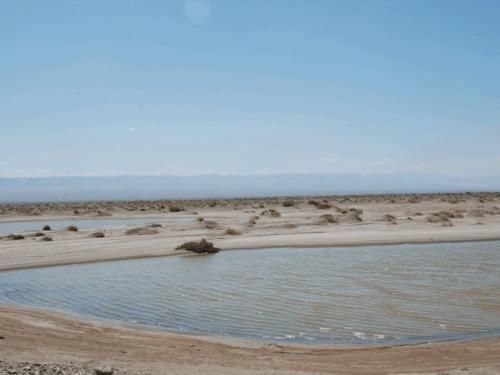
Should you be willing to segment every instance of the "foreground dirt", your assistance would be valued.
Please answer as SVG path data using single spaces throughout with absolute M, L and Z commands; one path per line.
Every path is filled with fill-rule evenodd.
M 163 332 L 153 332 L 81 321 L 52 313 L 0 306 L 0 360 L 6 361 L 0 371 L 18 364 L 49 363 L 80 369 L 91 369 L 103 364 L 111 366 L 117 373 L 142 374 L 379 374 L 412 373 L 467 374 L 500 374 L 500 338 L 466 342 L 457 342 L 402 346 L 335 348 L 304 346 L 282 346 L 271 344 L 258 344 L 250 342 L 223 341 L 212 338 L 186 336 Z
M 24 239 L 16 240 L 4 233 L 0 243 L 0 270 L 122 259 L 186 254 L 175 249 L 181 242 L 206 238 L 223 250 L 248 248 L 280 247 L 339 246 L 500 239 L 500 193 L 467 194 L 362 196 L 340 197 L 244 199 L 209 201 L 161 201 L 62 203 L 0 206 L 0 222 L 35 220 L 39 223 L 39 232 L 20 233 Z M 66 230 L 42 231 L 44 221 L 55 219 L 72 219 L 133 218 L 139 220 L 145 218 L 159 220 L 160 226 L 140 226 L 127 233 L 127 228 L 104 229 L 98 227 L 88 230 L 70 231 Z M 97 230 L 103 233 L 98 239 L 92 236 Z M 170 218 L 182 221 L 169 222 Z M 44 241 L 48 236 L 53 241 Z

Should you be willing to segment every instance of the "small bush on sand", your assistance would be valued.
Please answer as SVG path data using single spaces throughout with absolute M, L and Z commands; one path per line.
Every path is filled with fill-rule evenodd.
M 332 207 L 332 205 L 328 203 L 323 203 L 325 202 L 321 203 L 320 203 L 315 206 L 319 209 L 331 209 Z
M 426 218 L 427 222 L 432 223 L 440 223 L 449 222 L 450 220 L 448 216 L 444 215 L 440 215 L 437 213 L 432 213 L 426 216 Z
M 308 200 L 307 203 L 307 204 L 316 206 L 320 204 L 321 203 L 316 200 L 310 199 L 312 200 Z
M 262 216 L 279 217 L 281 217 L 281 212 L 280 214 L 277 210 L 270 208 L 265 210 L 260 213 L 261 217 Z
M 202 217 L 198 217 L 196 220 L 201 223 L 202 222 L 204 221 L 204 218 Z
M 74 225 L 71 225 L 67 227 L 68 232 L 69 231 L 73 231 L 74 232 L 78 231 L 78 227 Z
M 183 209 L 179 207 L 175 206 L 171 206 L 170 208 L 169 206 L 169 211 L 172 212 L 179 212 L 183 211 Z
M 338 223 L 338 221 L 336 217 L 331 214 L 324 214 L 319 217 L 318 222 L 319 224 Z
M 19 234 L 10 234 L 5 238 L 12 240 L 21 240 L 25 239 L 25 237 Z
M 215 229 L 219 228 L 219 224 L 216 222 L 212 220 L 204 220 L 204 224 L 206 229 Z
M 394 215 L 390 214 L 385 214 L 382 219 L 384 221 L 388 222 L 392 222 L 396 221 L 396 217 Z
M 41 232 L 38 232 L 33 235 L 35 237 L 41 237 L 45 236 L 45 234 Z
M 51 227 L 49 225 L 45 225 L 42 229 L 44 231 L 51 231 Z
M 163 227 L 162 224 L 157 223 L 153 223 L 149 226 L 153 228 L 159 228 Z
M 227 228 L 225 232 L 226 235 L 240 235 L 241 233 L 241 232 L 233 228 Z
M 48 236 L 45 236 L 40 238 L 41 241 L 45 241 L 50 242 L 48 241 L 53 241 L 52 237 Z
M 292 201 L 286 201 L 282 203 L 282 206 L 285 207 L 291 207 L 295 206 L 295 203 Z
M 132 228 L 125 231 L 125 234 L 128 235 L 148 235 L 157 234 L 159 233 L 156 229 L 144 227 L 140 227 L 136 228 Z
M 105 237 L 105 233 L 101 231 L 97 231 L 99 232 L 95 232 L 91 234 L 91 237 L 96 238 L 103 238 Z
M 178 250 L 184 250 L 191 251 L 197 253 L 207 253 L 211 254 L 213 253 L 217 253 L 220 249 L 214 247 L 212 243 L 204 239 L 199 240 L 201 241 L 194 241 L 186 242 L 180 245 L 175 249 Z

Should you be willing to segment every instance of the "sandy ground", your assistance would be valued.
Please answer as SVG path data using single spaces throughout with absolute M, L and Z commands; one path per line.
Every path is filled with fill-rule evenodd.
M 100 228 L 75 232 L 63 230 L 46 232 L 54 241 L 46 242 L 25 232 L 26 239 L 16 241 L 5 239 L 0 241 L 0 270 L 123 259 L 184 254 L 174 248 L 185 241 L 206 238 L 223 250 L 230 249 L 277 247 L 340 246 L 407 243 L 500 239 L 500 195 L 490 195 L 476 197 L 464 195 L 458 198 L 446 196 L 419 196 L 419 200 L 414 203 L 412 197 L 398 196 L 394 199 L 381 197 L 326 199 L 331 208 L 321 209 L 307 203 L 307 199 L 293 200 L 294 206 L 284 208 L 282 203 L 289 200 L 253 200 L 226 202 L 211 208 L 198 202 L 183 202 L 185 211 L 176 213 L 153 210 L 132 211 L 115 208 L 111 216 L 102 217 L 87 211 L 75 215 L 64 207 L 34 216 L 11 209 L 0 216 L 0 222 L 23 220 L 38 220 L 41 229 L 45 220 L 75 218 L 156 218 L 161 223 L 163 219 L 188 217 L 187 221 L 166 224 L 161 228 L 154 228 L 159 233 L 144 235 L 127 235 L 124 228 L 105 230 L 105 238 L 92 238 L 91 234 Z M 280 213 L 281 217 L 274 217 L 262 212 L 273 209 Z M 351 215 L 353 208 L 363 212 L 357 219 Z M 322 215 L 330 215 L 336 223 L 328 223 Z M 225 234 L 228 228 L 236 229 L 238 235 Z M 431 215 L 438 212 L 441 216 Z M 449 214 L 454 217 L 442 217 Z
M 171 213 L 166 202 L 86 203 L 55 205 L 0 206 L 0 221 L 36 220 L 43 226 L 44 221 L 55 218 L 123 218 L 127 217 L 164 219 L 174 217 L 190 217 L 187 221 L 164 224 L 156 234 L 127 235 L 124 228 L 105 229 L 105 238 L 92 238 L 91 234 L 100 228 L 75 232 L 63 230 L 46 232 L 54 241 L 46 242 L 25 232 L 23 240 L 0 239 L 0 270 L 155 256 L 186 255 L 185 251 L 176 251 L 175 247 L 185 241 L 207 238 L 224 250 L 246 248 L 350 245 L 500 239 L 500 194 L 462 194 L 458 195 L 337 197 L 315 198 L 315 205 L 306 199 L 285 199 L 178 202 L 185 211 Z M 73 362 L 87 365 L 104 361 L 116 367 L 141 373 L 170 374 L 312 374 L 335 373 L 364 374 L 381 373 L 500 374 L 500 338 L 471 341 L 404 346 L 339 348 L 283 346 L 219 340 L 212 338 L 185 336 L 162 332 L 151 332 L 82 321 L 53 313 L 2 306 L 0 310 L 0 360 L 59 363 Z M 237 234 L 227 234 L 228 227 L 234 229 Z M 273 216 L 271 209 L 278 211 L 281 216 Z M 331 206 L 319 208 L 319 202 Z
M 88 366 L 104 363 L 118 369 L 144 374 L 387 374 L 410 373 L 468 374 L 500 374 L 500 339 L 489 339 L 466 342 L 437 343 L 405 346 L 363 347 L 339 347 L 335 348 L 304 346 L 284 346 L 238 341 L 222 341 L 215 338 L 186 336 L 172 333 L 146 331 L 81 321 L 57 314 L 10 307 L 0 306 L 0 331 L 3 338 L 0 342 L 0 359 L 25 362 L 72 363 Z

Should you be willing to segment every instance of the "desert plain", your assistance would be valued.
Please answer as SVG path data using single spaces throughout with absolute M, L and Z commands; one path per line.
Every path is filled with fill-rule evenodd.
M 138 258 L 172 256 L 199 256 L 175 247 L 187 241 L 209 240 L 223 251 L 277 247 L 323 247 L 490 240 L 500 240 L 500 193 L 452 193 L 446 194 L 397 194 L 350 196 L 293 197 L 203 200 L 34 203 L 0 205 L 0 229 L 2 223 L 31 222 L 37 229 L 12 233 L 0 233 L 0 271 Z M 389 346 L 328 346 L 282 345 L 163 332 L 153 332 L 127 327 L 88 321 L 57 313 L 14 306 L 0 306 L 0 371 L 7 373 L 35 373 L 34 363 L 51 363 L 60 366 L 75 366 L 83 372 L 102 363 L 111 365 L 117 373 L 160 374 L 332 374 L 342 373 L 369 374 L 373 373 L 468 374 L 500 374 L 500 339 L 496 337 L 476 340 Z M 95 219 L 95 228 L 43 228 L 48 221 Z M 111 218 L 148 222 L 140 225 L 100 227 L 98 223 Z

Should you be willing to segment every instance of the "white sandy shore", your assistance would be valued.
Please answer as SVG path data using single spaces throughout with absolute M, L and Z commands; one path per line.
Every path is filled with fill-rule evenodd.
M 59 314 L 0 305 L 0 360 L 86 364 L 104 361 L 118 368 L 144 373 L 159 374 L 392 374 L 400 373 L 438 374 L 500 374 L 500 338 L 482 340 L 402 346 L 366 347 L 309 347 L 269 345 L 139 330 L 83 321 Z M 26 232 L 24 241 L 0 240 L 0 270 L 11 270 L 23 268 L 158 256 L 185 255 L 185 251 L 176 251 L 175 247 L 185 241 L 206 237 L 224 250 L 248 248 L 338 246 L 484 240 L 500 240 L 500 215 L 490 214 L 479 216 L 466 213 L 478 207 L 488 210 L 500 204 L 497 197 L 485 203 L 474 198 L 456 203 L 433 199 L 417 203 L 377 201 L 335 204 L 342 209 L 355 208 L 363 210 L 362 222 L 348 222 L 336 209 L 320 210 L 301 201 L 293 207 L 266 204 L 266 208 L 273 208 L 281 212 L 281 218 L 262 215 L 263 208 L 255 208 L 256 202 L 212 208 L 186 207 L 185 213 L 137 213 L 115 212 L 111 218 L 157 218 L 158 222 L 185 215 L 196 209 L 197 216 L 216 221 L 216 228 L 209 229 L 196 219 L 166 224 L 154 235 L 126 235 L 124 227 L 106 230 L 106 238 L 91 238 L 92 229 L 70 232 L 63 230 L 49 232 L 53 242 L 43 242 Z M 75 218 L 70 212 L 57 212 L 50 215 L 30 217 L 15 215 L 3 215 L 0 221 L 35 220 L 42 226 L 45 220 Z M 431 212 L 451 211 L 464 213 L 444 223 L 429 223 L 427 217 Z M 331 214 L 340 219 L 338 224 L 318 223 L 322 214 Z M 385 214 L 394 215 L 396 224 L 383 220 Z M 240 235 L 225 234 L 228 227 L 236 229 Z M 247 223 L 254 215 L 261 216 L 253 226 Z
M 465 212 L 479 205 L 475 202 L 456 203 L 432 202 L 391 204 L 382 202 L 373 202 L 361 204 L 338 205 L 345 209 L 354 207 L 363 210 L 361 223 L 342 222 L 338 224 L 318 224 L 319 217 L 324 214 L 338 215 L 335 210 L 319 210 L 312 206 L 303 203 L 293 207 L 270 206 L 280 211 L 282 216 L 277 218 L 260 215 L 255 225 L 248 225 L 249 218 L 260 214 L 263 209 L 249 207 L 206 208 L 198 209 L 198 215 L 191 215 L 193 219 L 165 224 L 158 234 L 126 236 L 124 227 L 106 230 L 106 238 L 91 238 L 89 234 L 96 230 L 83 230 L 72 232 L 62 230 L 51 232 L 53 242 L 43 242 L 30 237 L 20 241 L 0 241 L 0 270 L 8 270 L 35 267 L 147 257 L 176 255 L 185 253 L 174 250 L 176 246 L 187 240 L 198 240 L 205 237 L 224 250 L 281 247 L 355 246 L 362 245 L 464 241 L 500 239 L 500 215 L 487 215 L 483 217 L 468 217 L 466 213 L 464 218 L 451 219 L 452 226 L 445 226 L 441 223 L 428 223 L 426 217 L 429 213 L 450 210 L 461 210 Z M 121 213 L 110 218 L 136 218 L 138 222 L 143 218 L 156 218 L 159 222 L 186 216 L 191 212 L 188 207 L 187 212 L 156 214 Z M 2 222 L 35 219 L 42 227 L 44 220 L 76 218 L 70 215 L 34 217 L 5 216 L 1 218 Z M 208 229 L 193 217 L 201 217 L 215 221 L 219 225 L 214 229 Z M 381 219 L 386 213 L 396 217 L 396 226 Z M 224 232 L 229 227 L 239 230 L 240 235 L 229 235 Z M 494 201 L 489 206 L 496 206 Z

